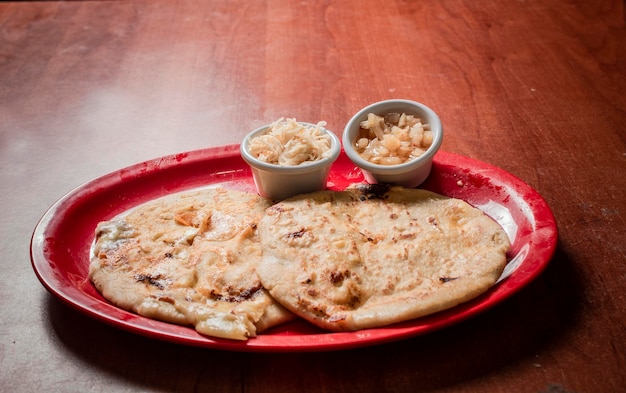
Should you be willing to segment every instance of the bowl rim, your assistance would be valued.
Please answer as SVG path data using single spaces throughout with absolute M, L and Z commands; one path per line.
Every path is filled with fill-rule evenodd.
M 353 115 L 344 128 L 342 136 L 343 149 L 352 162 L 361 168 L 374 173 L 387 174 L 395 174 L 413 169 L 431 161 L 435 154 L 440 148 L 443 141 L 443 126 L 439 117 L 436 112 L 426 105 L 420 102 L 406 99 L 389 99 L 372 103 L 360 109 L 357 113 Z M 434 132 L 434 137 L 433 142 L 423 155 L 414 159 L 400 164 L 392 165 L 384 165 L 372 163 L 362 158 L 353 147 L 350 134 L 354 124 L 365 119 L 368 113 L 373 112 L 380 111 L 379 107 L 392 107 L 396 105 L 417 108 L 428 115 L 431 128 Z
M 280 174 L 291 174 L 295 175 L 308 173 L 320 170 L 332 164 L 338 157 L 341 151 L 341 140 L 335 133 L 324 126 L 319 126 L 323 131 L 330 136 L 331 140 L 330 152 L 329 156 L 316 161 L 308 162 L 295 166 L 286 166 L 264 162 L 253 156 L 248 150 L 249 143 L 251 139 L 261 134 L 269 129 L 274 122 L 259 127 L 250 132 L 245 136 L 240 145 L 240 150 L 241 156 L 249 165 L 258 170 Z M 296 121 L 300 125 L 318 127 L 319 123 L 315 123 Z

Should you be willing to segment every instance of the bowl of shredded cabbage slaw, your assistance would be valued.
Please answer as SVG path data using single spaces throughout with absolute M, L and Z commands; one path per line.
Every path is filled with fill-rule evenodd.
M 282 200 L 296 195 L 325 189 L 328 177 L 332 163 L 338 158 L 341 150 L 341 143 L 338 137 L 331 131 L 325 128 L 326 123 L 322 121 L 315 124 L 303 122 L 299 122 L 294 118 L 281 118 L 270 124 L 260 127 L 246 135 L 240 146 L 241 155 L 251 168 L 254 181 L 258 192 L 261 196 L 276 200 Z

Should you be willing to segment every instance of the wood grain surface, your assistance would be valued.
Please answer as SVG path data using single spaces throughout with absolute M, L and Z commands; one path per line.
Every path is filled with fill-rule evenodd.
M 0 391 L 119 392 L 151 391 L 204 392 L 577 392 L 626 392 L 626 32 L 623 0 L 522 0 L 510 1 L 424 0 L 354 1 L 217 0 L 213 1 L 152 1 L 0 2 L 0 199 L 4 212 L 0 218 Z M 33 272 L 29 257 L 29 238 L 40 217 L 57 199 L 88 180 L 135 163 L 168 154 L 238 143 L 248 131 L 284 116 L 312 122 L 323 120 L 339 135 L 352 114 L 369 103 L 388 98 L 407 98 L 425 103 L 440 115 L 446 132 L 442 149 L 488 162 L 510 172 L 536 189 L 553 209 L 559 228 L 559 246 L 547 270 L 520 293 L 485 313 L 453 327 L 400 342 L 352 350 L 322 353 L 250 354 L 200 349 L 153 340 L 110 327 L 68 308 L 44 289 Z

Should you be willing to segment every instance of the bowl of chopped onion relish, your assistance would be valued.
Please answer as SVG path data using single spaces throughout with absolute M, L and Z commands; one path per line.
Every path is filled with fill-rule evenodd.
M 437 114 L 424 104 L 410 100 L 395 99 L 377 102 L 367 106 L 355 114 L 347 124 L 342 135 L 343 148 L 349 159 L 362 170 L 366 181 L 370 183 L 384 183 L 409 187 L 415 187 L 424 182 L 430 173 L 433 157 L 440 147 L 443 139 L 443 126 Z
M 282 118 L 270 124 L 257 128 L 246 136 L 240 146 L 241 156 L 250 165 L 255 184 L 260 195 L 275 200 L 281 200 L 296 195 L 325 189 L 328 177 L 332 163 L 337 159 L 341 150 L 341 143 L 337 135 L 325 128 L 326 122 L 320 122 L 316 124 L 299 122 L 292 118 Z

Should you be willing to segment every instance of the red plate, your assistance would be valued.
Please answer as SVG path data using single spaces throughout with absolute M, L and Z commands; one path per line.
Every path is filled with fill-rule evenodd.
M 226 187 L 255 193 L 249 168 L 240 157 L 238 144 L 168 156 L 138 164 L 109 174 L 78 187 L 54 204 L 44 215 L 34 231 L 31 243 L 31 258 L 33 267 L 40 281 L 53 295 L 82 312 L 117 327 L 150 337 L 190 345 L 236 351 L 316 351 L 342 349 L 384 343 L 422 334 L 457 323 L 489 308 L 511 296 L 540 274 L 552 256 L 557 242 L 557 231 L 554 216 L 540 195 L 530 187 L 507 172 L 479 161 L 440 151 L 435 157 L 431 175 L 421 187 L 442 194 L 462 199 L 488 213 L 505 228 L 512 242 L 507 269 L 498 283 L 486 293 L 471 301 L 437 314 L 386 327 L 353 332 L 331 333 L 320 330 L 301 320 L 290 322 L 244 342 L 206 337 L 197 333 L 194 329 L 153 320 L 119 309 L 105 300 L 88 280 L 89 253 L 96 225 L 146 201 L 175 192 L 208 185 L 220 184 Z M 349 184 L 363 180 L 360 171 L 342 154 L 332 167 L 328 186 L 332 189 L 343 189 Z

